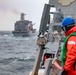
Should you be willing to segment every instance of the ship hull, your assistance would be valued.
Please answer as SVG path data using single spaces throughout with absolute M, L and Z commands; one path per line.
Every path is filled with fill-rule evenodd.
M 14 36 L 18 36 L 27 37 L 31 35 L 31 34 L 30 30 L 29 32 L 22 32 L 12 31 L 12 32 Z

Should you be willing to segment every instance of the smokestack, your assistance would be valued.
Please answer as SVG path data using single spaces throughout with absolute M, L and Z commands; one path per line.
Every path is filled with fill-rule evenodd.
M 25 20 L 24 15 L 26 14 L 22 13 L 21 14 L 21 20 L 24 21 Z

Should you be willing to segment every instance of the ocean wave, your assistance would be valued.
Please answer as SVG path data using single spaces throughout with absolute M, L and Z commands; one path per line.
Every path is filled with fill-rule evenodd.
M 28 57 L 24 58 L 18 58 L 17 61 L 35 61 L 35 58 L 33 57 Z
M 2 64 L 6 65 L 12 62 L 18 62 L 19 61 L 21 62 L 28 61 L 26 62 L 31 61 L 35 61 L 35 58 L 33 57 L 28 57 L 22 58 L 18 58 L 14 57 L 16 58 L 10 58 L 0 59 L 0 64 Z

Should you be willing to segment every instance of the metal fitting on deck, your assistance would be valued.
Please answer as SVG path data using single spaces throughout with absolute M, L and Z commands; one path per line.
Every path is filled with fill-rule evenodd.
M 37 40 L 37 45 L 41 46 L 46 45 L 47 41 L 48 40 L 44 37 L 39 37 Z

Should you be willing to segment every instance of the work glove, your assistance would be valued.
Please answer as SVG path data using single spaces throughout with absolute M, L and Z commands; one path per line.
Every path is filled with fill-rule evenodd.
M 68 72 L 64 70 L 63 70 L 61 74 L 62 75 L 68 75 Z

